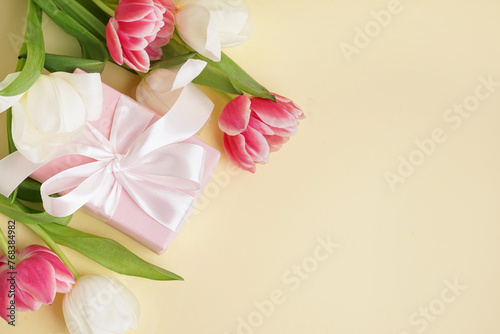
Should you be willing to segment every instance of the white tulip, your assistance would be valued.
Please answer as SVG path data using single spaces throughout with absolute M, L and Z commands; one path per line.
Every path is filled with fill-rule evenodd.
M 207 63 L 201 60 L 188 59 L 182 66 L 166 69 L 161 68 L 153 70 L 142 79 L 136 90 L 136 100 L 158 114 L 165 115 L 174 105 L 185 87 L 189 86 L 193 90 L 199 90 L 191 81 L 195 79 L 203 70 Z M 199 96 L 205 103 L 213 105 L 209 99 L 200 92 Z
M 253 25 L 249 20 L 249 9 L 247 5 L 239 0 L 188 0 L 180 3 L 178 11 L 175 16 L 176 27 L 182 39 L 191 47 L 196 51 L 208 58 L 215 61 L 220 61 L 221 57 L 221 48 L 236 46 L 246 41 L 253 30 Z
M 48 75 L 42 74 L 27 92 L 14 96 L 0 96 L 0 112 L 12 107 L 12 135 L 14 143 L 19 152 L 32 162 L 43 162 L 58 146 L 68 143 L 85 125 L 87 121 L 99 119 L 102 111 L 103 97 L 100 75 L 96 73 L 81 73 L 77 74 L 62 72 L 56 72 Z M 7 87 L 20 73 L 14 73 L 7 76 L 5 80 L 0 83 L 0 89 Z
M 68 329 L 71 334 L 123 334 L 129 329 L 137 329 L 138 322 L 140 315 L 140 306 L 136 297 L 120 282 L 110 277 L 99 275 L 89 275 L 78 278 L 71 291 L 64 296 L 63 303 L 63 313 Z

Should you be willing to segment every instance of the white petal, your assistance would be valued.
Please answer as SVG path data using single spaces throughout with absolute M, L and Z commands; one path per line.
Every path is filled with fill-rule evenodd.
M 109 277 L 98 275 L 90 275 L 79 278 L 72 291 L 65 296 L 63 302 L 63 310 L 65 319 L 70 333 L 91 334 L 125 333 L 130 328 L 136 329 L 140 315 L 140 308 L 139 303 L 136 298 L 123 284 Z
M 0 112 L 4 111 L 13 106 L 25 93 L 20 94 L 12 96 L 6 96 L 0 95 Z M 20 72 L 16 72 L 8 75 L 7 76 L 1 83 L 0 81 L 0 91 L 7 87 L 10 83 L 11 83 L 19 76 Z
M 69 83 L 74 88 L 81 98 L 87 112 L 87 119 L 91 121 L 99 119 L 101 116 L 103 104 L 103 92 L 100 74 L 96 73 L 77 73 L 56 72 L 49 75 L 52 77 L 57 77 L 62 79 Z
M 34 85 L 29 89 L 27 94 L 28 98 L 26 112 L 28 117 L 33 124 L 39 131 L 51 134 L 76 131 L 84 126 L 86 119 L 86 110 L 82 100 L 76 91 L 69 83 L 62 79 L 57 77 L 45 75 L 41 75 Z
M 221 47 L 224 48 L 233 47 L 241 44 L 245 42 L 251 35 L 254 29 L 254 25 L 248 20 L 247 23 L 243 28 L 243 29 L 236 34 L 229 33 L 222 31 L 219 34 L 221 42 Z
M 182 66 L 178 66 L 170 69 L 158 69 L 154 70 L 142 79 L 136 90 L 136 97 L 137 101 L 159 114 L 164 115 L 171 109 L 176 102 L 184 87 L 189 84 L 203 71 L 207 63 L 201 60 L 188 59 Z
M 208 9 L 189 2 L 181 6 L 175 16 L 176 26 L 179 34 L 184 41 L 197 52 L 210 59 L 216 61 L 220 61 L 221 56 L 220 43 L 215 21 L 213 17 Z

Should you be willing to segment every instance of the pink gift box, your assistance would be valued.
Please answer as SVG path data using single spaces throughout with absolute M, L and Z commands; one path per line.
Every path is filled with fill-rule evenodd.
M 183 142 L 199 145 L 206 150 L 201 187 L 196 190 L 182 190 L 196 199 L 183 217 L 176 232 L 172 230 L 155 220 L 140 208 L 125 190 L 122 192 L 118 206 L 111 218 L 106 223 L 119 230 L 151 250 L 158 254 L 162 254 L 172 242 L 188 220 L 189 215 L 211 177 L 220 157 L 220 152 L 195 137 L 191 137 Z M 66 169 L 91 162 L 93 159 L 79 155 L 68 155 L 56 159 L 43 166 L 30 176 L 38 181 L 42 182 Z M 90 122 L 93 126 L 107 138 L 109 138 L 115 109 L 122 94 L 103 83 L 103 90 L 104 100 L 102 116 L 98 121 Z M 84 208 L 90 213 L 98 217 L 103 217 L 97 209 L 89 203 Z M 135 103 L 138 111 L 153 113 L 153 112 L 139 104 Z M 153 119 L 149 126 L 161 118 L 155 113 Z

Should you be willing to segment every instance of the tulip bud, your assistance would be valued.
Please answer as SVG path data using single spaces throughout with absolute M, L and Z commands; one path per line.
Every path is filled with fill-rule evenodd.
M 224 133 L 224 149 L 230 161 L 240 168 L 252 172 L 256 170 L 255 163 L 266 164 L 269 160 L 269 154 L 280 149 L 283 144 L 293 135 L 297 132 L 298 120 L 305 117 L 301 109 L 290 100 L 276 94 L 276 102 L 271 100 L 257 97 L 248 98 L 244 95 L 240 95 L 228 103 L 223 110 L 219 119 L 219 127 Z
M 53 303 L 56 293 L 67 293 L 75 282 L 72 273 L 63 263 L 56 254 L 49 249 L 38 245 L 31 245 L 19 251 L 15 250 L 15 257 L 17 260 L 14 268 L 12 269 L 5 253 L 0 258 L 0 316 L 8 322 L 8 313 L 9 306 L 15 305 L 15 311 L 35 311 L 39 309 L 42 304 L 49 305 Z
M 55 72 L 48 75 L 42 74 L 26 93 L 11 97 L 0 96 L 0 112 L 12 106 L 12 137 L 18 151 L 32 162 L 42 162 L 53 152 L 56 147 L 70 142 L 78 132 L 82 130 L 87 121 L 99 119 L 102 112 L 103 96 L 100 75 L 96 73 L 75 73 Z M 10 74 L 1 84 L 0 87 L 5 86 L 8 82 L 12 82 L 18 73 Z
M 72 290 L 64 296 L 63 303 L 63 313 L 70 334 L 124 333 L 129 329 L 136 329 L 137 327 L 140 315 L 140 306 L 138 301 L 131 291 L 118 281 L 110 277 L 99 275 L 89 275 L 78 278 L 76 283 Z

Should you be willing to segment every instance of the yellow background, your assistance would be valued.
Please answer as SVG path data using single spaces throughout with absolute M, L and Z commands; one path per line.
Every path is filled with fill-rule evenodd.
M 215 334 L 304 334 L 329 334 L 498 333 L 500 304 L 499 266 L 500 238 L 500 157 L 500 87 L 496 86 L 467 119 L 446 121 L 454 104 L 472 103 L 477 89 L 485 94 L 479 77 L 500 83 L 500 4 L 495 1 L 440 0 L 362 1 L 247 0 L 256 28 L 249 42 L 226 51 L 233 59 L 270 90 L 291 98 L 303 108 L 308 118 L 301 122 L 298 133 L 278 152 L 271 155 L 270 165 L 258 166 L 256 174 L 234 172 L 224 155 L 200 204 L 185 228 L 165 254 L 159 257 L 113 229 L 82 212 L 76 213 L 71 225 L 85 231 L 116 239 L 146 260 L 165 267 L 186 278 L 184 282 L 156 282 L 114 274 L 69 249 L 67 254 L 81 274 L 98 273 L 117 277 L 136 294 L 143 308 L 138 333 Z M 1 78 L 13 71 L 23 29 L 24 1 L 2 0 L 0 4 Z M 1 333 L 66 333 L 61 307 L 62 296 L 57 296 L 54 304 L 29 313 L 18 313 L 16 329 L 1 323 Z M 46 19 L 44 24 L 47 52 L 77 54 L 77 44 Z M 103 81 L 130 96 L 139 79 L 110 64 L 103 73 Z M 222 151 L 222 135 L 217 126 L 217 118 L 225 102 L 212 93 L 216 107 L 211 120 L 199 137 Z M 398 173 L 401 157 L 420 163 L 391 190 L 385 173 Z M 436 128 L 444 140 L 423 156 L 415 141 L 428 142 Z M 19 248 L 40 241 L 21 225 L 16 232 Z M 318 247 L 328 238 L 339 246 L 330 254 Z M 380 25 L 374 18 L 389 7 L 394 13 Z M 357 51 L 346 57 L 342 49 L 355 47 Z M 0 145 L 3 155 L 7 154 L 4 134 Z M 367 29 L 372 37 L 361 38 L 359 31 Z M 5 232 L 7 218 L 0 218 L 0 225 Z M 459 285 L 452 291 L 448 285 Z

